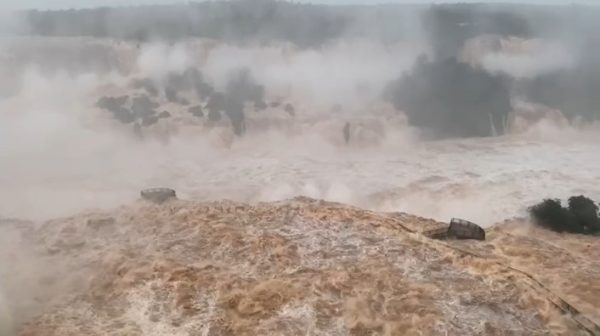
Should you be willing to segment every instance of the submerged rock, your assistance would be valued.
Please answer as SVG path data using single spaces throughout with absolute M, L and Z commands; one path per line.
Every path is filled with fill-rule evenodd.
M 180 97 L 178 101 L 179 104 L 185 106 L 191 105 L 190 104 L 189 100 L 185 99 L 187 98 Z
M 243 101 L 235 98 L 231 98 L 225 101 L 225 113 L 231 122 L 234 133 L 238 136 L 241 136 L 245 131 L 245 121 L 244 108 Z
M 346 144 L 348 144 L 350 140 L 350 123 L 348 122 L 347 121 L 343 129 L 343 136 Z
M 254 102 L 254 107 L 255 111 L 261 111 L 267 109 L 268 107 L 267 103 L 262 100 L 259 100 Z
M 109 110 L 113 110 L 121 107 L 128 101 L 129 97 L 130 96 L 124 95 L 126 96 L 112 97 L 106 96 L 102 97 L 97 101 L 96 106 L 97 106 L 103 109 Z
M 193 106 L 188 109 L 188 112 L 194 116 L 200 118 L 204 116 L 204 113 L 202 109 L 202 106 L 198 105 L 197 106 Z
M 172 88 L 168 87 L 166 87 L 164 93 L 165 91 L 165 96 L 169 102 L 176 103 L 180 102 L 179 101 L 179 99 L 177 91 Z
M 136 120 L 136 116 L 129 110 L 123 107 L 122 107 L 109 111 L 113 113 L 114 118 L 123 123 L 128 124 L 135 121 Z
M 217 110 L 210 110 L 208 114 L 208 119 L 213 122 L 217 122 L 221 120 L 222 118 L 221 112 Z
M 147 95 L 141 95 L 134 98 L 132 104 L 132 111 L 136 117 L 142 118 L 155 115 L 156 113 L 155 109 L 161 105 L 151 100 Z
M 150 95 L 154 97 L 155 97 L 159 94 L 159 90 L 158 89 L 154 83 L 150 78 L 143 78 L 145 79 L 140 79 L 134 80 L 132 85 L 134 88 L 143 89 Z
M 218 121 L 222 118 L 220 112 L 225 110 L 225 97 L 222 93 L 216 92 L 210 96 L 206 107 L 209 111 L 208 116 L 209 121 Z
M 158 204 L 166 202 L 166 201 L 176 199 L 176 194 L 175 190 L 167 188 L 152 188 L 146 189 L 140 192 L 142 199 L 150 201 Z
M 114 225 L 116 222 L 115 218 L 110 216 L 108 217 L 92 218 L 87 220 L 87 226 L 93 229 L 97 230 Z
M 284 106 L 284 111 L 290 115 L 290 116 L 294 117 L 295 115 L 295 108 L 289 103 Z
M 109 96 L 102 97 L 97 101 L 96 106 L 100 108 L 108 111 L 112 113 L 115 119 L 123 123 L 130 123 L 136 120 L 136 115 L 124 106 L 130 97 L 125 95 L 126 96 L 112 97 L 107 97 Z
M 146 116 L 142 118 L 142 122 L 141 125 L 144 126 L 150 126 L 157 123 L 159 119 L 159 117 L 155 115 L 149 115 L 151 116 Z
M 485 231 L 479 226 L 471 222 L 461 219 L 453 218 L 450 223 L 448 230 L 447 236 L 450 238 L 463 239 L 468 239 L 485 240 Z
M 164 119 L 162 118 L 167 118 L 171 117 L 171 115 L 168 111 L 165 111 L 161 112 L 158 116 L 158 118 Z

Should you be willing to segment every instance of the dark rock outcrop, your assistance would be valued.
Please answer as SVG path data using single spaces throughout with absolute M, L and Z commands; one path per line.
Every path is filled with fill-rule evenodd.
M 88 219 L 87 224 L 87 226 L 95 230 L 99 230 L 113 225 L 117 222 L 116 221 L 114 217 L 102 217 L 98 218 L 94 218 Z
M 345 123 L 343 130 L 343 136 L 346 144 L 348 144 L 350 140 L 350 123 L 348 122 Z
M 143 78 L 145 79 L 140 79 L 134 80 L 132 86 L 137 89 L 144 89 L 150 96 L 155 97 L 159 94 L 159 91 L 155 84 L 152 80 L 148 78 Z
M 268 107 L 267 103 L 262 100 L 259 100 L 254 102 L 254 107 L 255 111 L 261 111 L 267 109 Z
M 204 113 L 202 109 L 202 106 L 198 105 L 197 106 L 193 106 L 188 109 L 188 112 L 194 116 L 200 118 L 204 117 Z
M 485 231 L 479 226 L 471 222 L 461 219 L 453 218 L 450 223 L 447 233 L 448 238 L 464 239 L 468 239 L 485 240 Z
M 233 129 L 234 133 L 239 136 L 245 132 L 245 121 L 244 108 L 243 101 L 237 98 L 233 97 L 229 97 L 226 101 L 225 108 L 225 112 L 231 122 Z
M 179 97 L 178 103 L 183 106 L 186 106 L 190 105 L 190 104 L 189 100 L 185 99 L 187 98 Z
M 118 97 L 104 97 L 100 98 L 96 104 L 96 106 L 102 109 L 107 110 L 113 114 L 114 118 L 123 123 L 130 123 L 135 121 L 136 117 L 134 113 L 133 113 L 124 106 L 130 97 L 127 96 L 122 96 Z
M 218 121 L 222 118 L 220 112 L 225 109 L 225 98 L 223 94 L 218 92 L 214 92 L 210 97 L 206 107 L 209 111 L 208 116 L 209 121 Z
M 290 116 L 294 117 L 295 115 L 295 108 L 289 103 L 284 106 L 284 111 L 290 115 Z
M 155 203 L 160 204 L 165 202 L 169 200 L 173 200 L 177 198 L 175 190 L 168 188 L 152 188 L 146 189 L 141 191 L 140 196 L 141 194 L 142 199 Z
M 177 91 L 171 87 L 166 87 L 164 91 L 165 92 L 165 96 L 168 101 L 174 103 L 178 103 L 179 101 L 179 97 Z
M 145 127 L 148 126 L 150 126 L 157 123 L 159 119 L 159 117 L 155 115 L 149 115 L 151 116 L 146 116 L 142 118 L 142 120 L 141 125 Z
M 146 95 L 141 95 L 134 98 L 132 102 L 132 110 L 135 116 L 139 118 L 143 118 L 155 115 L 156 113 L 155 109 L 160 106 L 158 103 L 154 102 Z

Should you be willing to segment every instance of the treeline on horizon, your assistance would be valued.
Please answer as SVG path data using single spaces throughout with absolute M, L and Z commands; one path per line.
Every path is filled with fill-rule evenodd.
M 582 118 L 587 121 L 600 120 L 600 7 L 567 5 L 559 6 L 468 4 L 422 5 L 354 5 L 334 6 L 306 4 L 267 0 L 244 1 L 206 2 L 181 5 L 168 5 L 52 11 L 30 11 L 21 13 L 26 22 L 24 33 L 43 36 L 81 36 L 106 37 L 143 42 L 155 40 L 176 41 L 191 37 L 209 38 L 240 44 L 265 44 L 284 41 L 302 48 L 318 48 L 327 43 L 343 37 L 364 38 L 387 43 L 426 38 L 431 50 L 429 57 L 421 57 L 409 72 L 402 74 L 387 86 L 383 96 L 398 109 L 406 112 L 412 124 L 430 132 L 435 137 L 495 136 L 504 132 L 516 86 L 520 96 L 562 111 L 569 119 Z M 471 67 L 459 61 L 458 54 L 468 39 L 485 34 L 531 38 L 544 38 L 561 42 L 577 57 L 574 67 L 559 69 L 524 80 Z
M 600 33 L 600 9 L 596 7 L 562 6 L 536 6 L 512 5 L 499 6 L 473 5 L 445 5 L 429 7 L 420 17 L 432 50 L 431 55 L 420 57 L 411 70 L 389 84 L 384 95 L 397 109 L 405 111 L 411 123 L 424 130 L 425 134 L 435 138 L 456 137 L 475 137 L 501 135 L 507 131 L 509 115 L 513 110 L 513 101 L 515 96 L 559 110 L 571 121 L 578 119 L 588 122 L 600 120 Z M 512 36 L 526 39 L 541 38 L 559 42 L 575 57 L 573 66 L 541 73 L 532 78 L 516 78 L 504 73 L 493 73 L 459 62 L 459 55 L 466 41 L 480 35 Z
M 484 33 L 491 33 L 520 36 L 557 36 L 577 38 L 582 30 L 599 28 L 600 7 L 588 6 L 561 6 L 470 4 L 414 5 L 388 4 L 382 5 L 341 5 L 335 6 L 297 3 L 271 0 L 235 0 L 231 1 L 212 1 L 170 5 L 149 5 L 128 7 L 57 10 L 32 10 L 19 13 L 26 23 L 21 33 L 44 36 L 78 36 L 109 37 L 141 41 L 146 41 L 152 38 L 171 41 L 192 37 L 200 37 L 240 41 L 264 41 L 279 40 L 291 42 L 301 47 L 314 47 L 347 34 L 377 37 L 391 42 L 412 37 L 416 27 L 431 33 L 443 33 L 448 48 L 461 40 Z

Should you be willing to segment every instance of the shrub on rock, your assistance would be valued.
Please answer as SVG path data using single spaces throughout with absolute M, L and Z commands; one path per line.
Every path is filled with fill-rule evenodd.
M 568 205 L 569 211 L 573 214 L 574 218 L 578 223 L 578 225 L 585 227 L 587 231 L 591 232 L 595 232 L 600 231 L 600 221 L 598 215 L 598 206 L 590 199 L 584 196 L 573 196 L 568 201 Z
M 530 214 L 535 223 L 542 226 L 557 232 L 582 233 L 592 233 L 600 231 L 600 220 L 598 217 L 598 206 L 591 200 L 584 196 L 574 196 L 569 199 L 567 207 L 562 206 L 561 201 L 556 199 L 546 199 L 539 203 L 533 206 L 529 210 Z

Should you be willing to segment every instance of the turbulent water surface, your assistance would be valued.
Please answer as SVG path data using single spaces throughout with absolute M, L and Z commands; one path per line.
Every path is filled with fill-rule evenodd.
M 346 202 L 377 210 L 405 211 L 442 220 L 452 216 L 462 216 L 488 226 L 501 219 L 522 215 L 525 208 L 543 197 L 563 198 L 576 192 L 599 198 L 600 162 L 596 149 L 600 133 L 594 126 L 569 126 L 545 112 L 503 137 L 432 141 L 420 140 L 421 131 L 409 126 L 403 114 L 380 100 L 383 84 L 408 66 L 419 48 L 413 44 L 382 47 L 366 41 L 341 41 L 316 52 L 284 46 L 245 48 L 203 41 L 176 44 L 170 47 L 159 43 L 136 48 L 133 44 L 75 38 L 55 39 L 22 38 L 2 41 L 3 59 L 0 70 L 10 76 L 1 79 L 6 97 L 0 101 L 0 212 L 6 217 L 41 219 L 70 214 L 84 208 L 112 207 L 136 199 L 139 189 L 150 186 L 171 186 L 188 199 L 209 200 L 225 198 L 242 201 L 276 200 L 301 195 Z M 234 135 L 227 117 L 213 123 L 207 116 L 196 118 L 187 111 L 192 104 L 208 104 L 188 92 L 180 93 L 190 104 L 176 104 L 161 95 L 150 98 L 172 116 L 136 131 L 131 124 L 122 124 L 94 104 L 103 96 L 130 96 L 129 101 L 148 92 L 131 86 L 135 80 L 149 78 L 160 91 L 167 86 L 170 76 L 195 66 L 215 89 L 227 90 L 228 78 L 240 68 L 250 69 L 251 78 L 264 87 L 264 99 L 269 107 L 259 112 L 246 105 L 244 136 Z M 350 143 L 344 143 L 344 123 L 350 122 Z M 286 104 L 293 106 L 292 114 L 283 109 Z
M 568 122 L 549 107 L 528 114 L 515 108 L 507 133 L 497 137 L 436 140 L 409 124 L 407 117 L 382 99 L 383 86 L 412 64 L 420 45 L 379 46 L 362 41 L 332 43 L 315 52 L 284 45 L 239 47 L 213 41 L 145 45 L 83 38 L 3 39 L 0 51 L 0 234 L 0 328 L 13 328 L 23 335 L 369 335 L 468 334 L 505 335 L 589 334 L 599 320 L 598 240 L 594 237 L 564 236 L 533 228 L 524 218 L 528 207 L 546 196 L 564 199 L 576 193 L 600 200 L 600 130 L 592 123 Z M 175 98 L 166 93 L 171 79 L 193 68 L 217 91 L 244 92 L 234 85 L 262 86 L 264 95 L 252 103 L 225 99 L 226 113 L 209 116 L 210 99 L 183 88 Z M 488 242 L 436 242 L 418 233 L 428 226 L 436 227 L 453 217 L 468 219 L 488 228 Z M 137 202 L 141 188 L 163 186 L 175 189 L 180 199 L 160 206 Z M 153 106 L 150 114 L 141 116 L 107 110 L 96 103 L 103 97 L 126 96 L 126 106 L 135 112 L 134 101 Z M 162 92 L 143 102 L 151 93 L 135 83 L 153 84 Z M 480 56 L 477 50 L 469 52 L 470 62 Z
M 92 212 L 48 222 L 40 226 L 8 221 L 2 222 L 7 232 L 15 232 L 13 239 L 6 239 L 13 249 L 34 246 L 28 255 L 19 255 L 7 263 L 13 266 L 6 293 L 21 335 L 254 335 L 259 334 L 304 335 L 386 335 L 427 334 L 544 335 L 548 333 L 564 335 L 584 335 L 598 331 L 598 303 L 594 298 L 600 294 L 597 257 L 598 241 L 593 237 L 569 238 L 535 229 L 523 221 L 507 224 L 490 231 L 486 242 L 441 242 L 410 232 L 437 227 L 443 224 L 408 215 L 376 213 L 310 199 L 296 199 L 288 202 L 264 203 L 254 206 L 231 202 L 202 203 L 175 201 L 160 206 L 138 203 L 107 212 Z M 26 275 L 24 265 L 35 267 L 36 277 Z
M 492 139 L 475 139 L 433 142 L 423 142 L 406 138 L 399 129 L 387 135 L 380 144 L 366 147 L 336 145 L 309 130 L 289 138 L 285 133 L 277 131 L 264 135 L 235 140 L 230 148 L 210 148 L 205 137 L 197 136 L 175 136 L 168 144 L 100 139 L 98 134 L 75 133 L 67 139 L 53 139 L 51 135 L 43 145 L 30 151 L 4 152 L 0 165 L 3 171 L 0 210 L 10 217 L 36 218 L 68 214 L 83 208 L 109 207 L 137 198 L 139 189 L 150 186 L 171 186 L 188 199 L 208 200 L 224 198 L 249 202 L 282 199 L 302 195 L 349 203 L 379 210 L 404 211 L 443 220 L 453 216 L 465 217 L 487 226 L 506 218 L 523 215 L 526 207 L 538 201 L 540 196 L 564 198 L 573 194 L 584 194 L 599 198 L 597 186 L 600 181 L 600 158 L 597 151 L 600 137 L 597 133 L 582 134 L 575 131 L 553 129 L 548 134 L 525 136 L 508 136 Z M 329 122 L 325 130 L 341 140 L 343 119 Z M 63 150 L 49 152 L 45 147 L 56 146 L 53 140 L 61 143 Z

